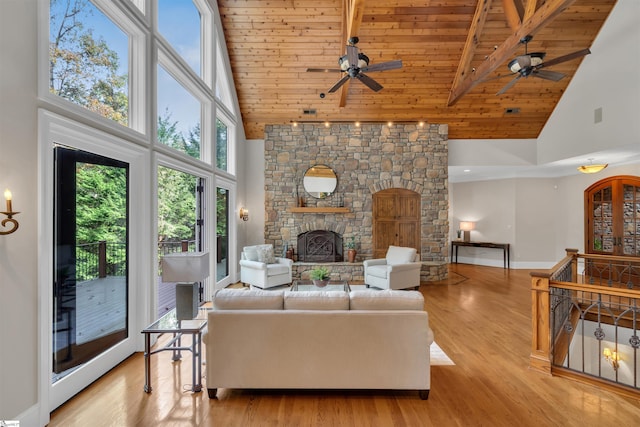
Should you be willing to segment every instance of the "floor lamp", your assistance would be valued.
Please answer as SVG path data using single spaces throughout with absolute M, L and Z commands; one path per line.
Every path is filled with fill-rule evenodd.
M 209 274 L 209 252 L 180 252 L 165 255 L 162 259 L 162 278 L 163 282 L 176 282 L 176 318 L 179 320 L 186 320 L 195 318 L 198 313 L 198 283 L 203 281 Z

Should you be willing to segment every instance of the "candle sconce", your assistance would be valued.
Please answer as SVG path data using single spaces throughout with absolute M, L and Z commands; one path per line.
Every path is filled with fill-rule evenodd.
M 0 230 L 0 235 L 5 235 L 10 234 L 14 232 L 18 229 L 19 225 L 18 221 L 12 218 L 20 212 L 14 212 L 12 209 L 12 196 L 11 192 L 7 189 L 4 194 L 6 201 L 6 211 L 0 212 L 2 214 L 6 216 L 0 223 L 3 228 L 7 228 L 7 230 L 5 231 Z M 11 224 L 10 229 L 8 224 Z

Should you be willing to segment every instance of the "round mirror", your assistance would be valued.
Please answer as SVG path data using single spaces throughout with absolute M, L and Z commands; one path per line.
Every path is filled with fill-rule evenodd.
M 333 169 L 325 165 L 314 165 L 305 172 L 303 180 L 303 185 L 306 192 L 314 198 L 323 199 L 332 195 L 337 186 L 337 177 Z

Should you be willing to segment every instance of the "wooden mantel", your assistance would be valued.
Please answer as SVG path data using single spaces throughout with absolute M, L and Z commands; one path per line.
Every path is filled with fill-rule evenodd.
M 348 213 L 352 211 L 347 207 L 292 207 L 288 209 L 292 213 Z

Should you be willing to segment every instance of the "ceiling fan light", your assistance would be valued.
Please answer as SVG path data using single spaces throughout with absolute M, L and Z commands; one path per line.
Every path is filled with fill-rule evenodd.
M 369 64 L 369 58 L 364 54 L 363 53 L 359 53 L 358 56 L 358 68 L 364 68 L 368 66 Z
M 508 63 L 508 67 L 512 73 L 516 73 L 520 71 L 521 67 L 517 57 L 516 59 L 514 59 Z
M 342 71 L 344 71 L 348 70 L 349 66 L 347 55 L 343 55 L 345 56 L 340 57 L 338 61 L 339 66 Z
M 599 172 L 606 168 L 609 164 L 591 164 L 587 165 L 583 165 L 578 167 L 577 170 L 581 172 L 581 173 L 590 174 Z

